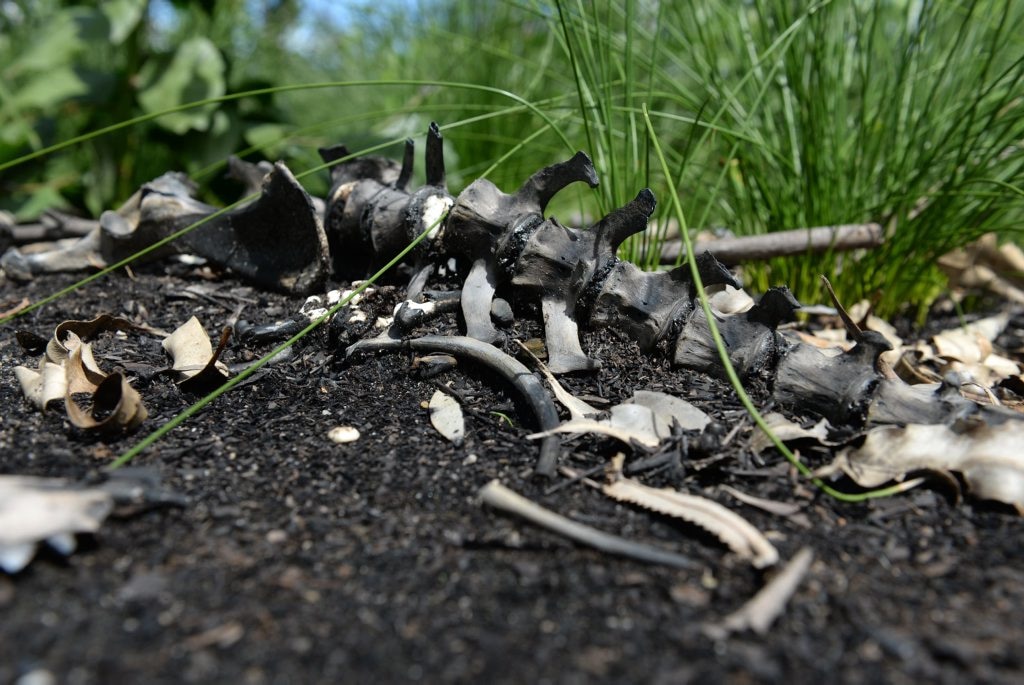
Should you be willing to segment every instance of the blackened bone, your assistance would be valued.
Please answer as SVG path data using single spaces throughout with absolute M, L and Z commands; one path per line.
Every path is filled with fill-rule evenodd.
M 466 259 L 472 264 L 462 300 L 468 336 L 492 342 L 500 336 L 490 318 L 491 301 L 496 289 L 505 278 L 499 267 L 499 250 L 517 254 L 518 241 L 528 239 L 529 232 L 543 222 L 543 213 L 552 197 L 571 183 L 582 181 L 593 187 L 597 185 L 597 177 L 591 161 L 584 153 L 580 152 L 568 161 L 546 167 L 532 176 L 513 195 L 506 194 L 484 178 L 476 180 L 460 194 L 450 212 L 445 230 L 444 244 L 446 251 Z
M 701 308 L 695 306 L 696 289 L 685 267 L 666 273 L 647 273 L 614 257 L 617 247 L 630 235 L 643 230 L 654 207 L 654 196 L 646 191 L 587 231 L 568 228 L 543 216 L 543 208 L 558 190 L 577 179 L 597 183 L 588 159 L 583 154 L 537 173 L 513 195 L 505 194 L 485 179 L 474 182 L 457 199 L 447 219 L 441 257 L 459 256 L 473 265 L 461 300 L 470 334 L 489 340 L 497 337 L 488 305 L 495 290 L 510 281 L 514 291 L 525 292 L 541 300 L 552 369 L 561 372 L 591 368 L 596 364 L 582 353 L 576 333 L 576 317 L 590 326 L 612 326 L 625 330 L 649 350 L 664 340 L 675 346 L 675 363 L 721 376 L 724 371 Z M 719 318 L 719 326 L 732 363 L 744 378 L 756 377 L 768 383 L 775 402 L 829 418 L 836 424 L 859 425 L 868 422 L 948 422 L 981 414 L 984 421 L 1003 417 L 955 395 L 925 392 L 884 379 L 875 364 L 886 343 L 868 330 L 852 351 L 832 358 L 798 341 L 784 337 L 775 328 L 800 306 L 786 288 L 770 289 L 753 308 L 743 314 Z M 729 272 L 707 252 L 697 257 L 697 268 L 705 285 L 723 283 L 739 287 Z
M 716 323 L 732 364 L 740 378 L 750 378 L 763 372 L 770 373 L 781 350 L 785 349 L 786 343 L 773 328 L 767 326 L 757 320 L 757 314 L 751 315 L 753 309 L 745 313 L 726 317 L 716 317 Z M 696 305 L 676 339 L 674 358 L 676 364 L 724 378 L 725 372 L 714 341 L 711 337 L 705 313 L 702 307 Z
M 869 403 L 882 377 L 876 370 L 876 363 L 882 353 L 891 349 L 891 345 L 876 331 L 863 331 L 859 342 L 848 351 L 832 357 L 816 348 L 805 344 L 792 345 L 781 357 L 776 370 L 773 396 L 781 405 L 803 408 L 826 418 L 835 425 L 864 425 Z
M 513 285 L 540 298 L 544 317 L 545 335 L 549 358 L 548 365 L 553 374 L 598 369 L 600 363 L 585 356 L 580 346 L 575 315 L 577 303 L 596 274 L 605 272 L 618 261 L 615 253 L 622 241 L 634 234 L 644 230 L 656 204 L 652 193 L 645 188 L 632 202 L 608 215 L 589 230 L 581 230 L 564 227 L 555 220 L 548 220 L 538 225 L 527 239 L 514 263 Z
M 668 334 L 673 322 L 683 320 L 693 308 L 690 297 L 691 283 L 687 274 L 680 269 L 657 273 L 645 272 L 631 262 L 617 261 L 611 268 L 607 276 L 600 284 L 600 290 L 590 307 L 588 324 L 597 327 L 612 327 L 622 329 L 637 340 L 643 350 L 650 351 L 661 338 Z
M 467 336 L 488 343 L 496 342 L 501 335 L 492 322 L 490 314 L 492 300 L 496 291 L 497 277 L 492 261 L 482 257 L 474 261 L 463 285 L 461 305 L 466 325 Z
M 292 294 L 305 294 L 321 288 L 327 276 L 327 243 L 319 216 L 310 197 L 283 164 L 277 163 L 264 181 L 260 197 L 247 205 L 217 216 L 164 246 L 149 253 L 148 259 L 174 253 L 187 252 L 199 255 L 263 287 Z M 102 267 L 122 260 L 213 214 L 217 209 L 194 199 L 195 185 L 182 173 L 168 173 L 145 185 L 117 210 L 104 212 L 95 230 L 70 247 L 12 262 L 12 268 L 26 264 L 32 272 Z
M 243 187 L 243 197 L 258 194 L 261 190 L 266 176 L 273 171 L 273 166 L 270 162 L 262 161 L 255 163 L 248 162 L 232 155 L 227 160 L 228 168 L 227 177 L 241 183 Z
M 265 180 L 260 197 L 253 203 L 227 213 L 218 219 L 187 234 L 180 240 L 185 247 L 260 285 L 291 294 L 307 294 L 321 289 L 328 274 L 328 246 L 321 219 L 312 199 L 283 163 L 278 162 Z M 143 200 L 144 217 L 148 203 Z
M 376 270 L 402 251 L 410 241 L 429 230 L 434 238 L 440 231 L 440 221 L 454 201 L 446 189 L 443 156 L 443 143 L 438 125 L 432 124 L 428 132 L 426 160 L 428 184 L 411 193 L 406 189 L 412 174 L 414 153 L 412 140 L 406 141 L 403 165 L 399 168 L 375 157 L 348 160 L 332 167 L 332 188 L 327 199 L 326 224 L 335 275 L 362 277 Z M 343 146 L 320 150 L 325 161 L 333 161 L 349 154 Z M 416 252 L 417 272 L 422 272 L 431 254 L 429 247 L 421 245 Z
M 630 262 L 614 260 L 603 279 L 595 279 L 588 289 L 596 290 L 596 294 L 584 293 L 583 302 L 593 301 L 589 306 L 589 325 L 596 327 L 612 326 L 624 330 L 636 340 L 644 351 L 650 351 L 662 339 L 676 335 L 694 307 L 693 300 L 696 294 L 688 266 L 682 266 L 667 272 L 646 272 Z M 724 284 L 740 287 L 732 275 L 709 253 L 705 252 L 697 258 L 698 270 L 705 286 Z
M 169 244 L 167 248 L 174 251 L 195 253 L 263 287 L 292 294 L 307 294 L 321 288 L 327 276 L 327 245 L 322 225 L 311 198 L 283 163 L 277 163 L 264 181 L 260 197 L 249 204 L 216 217 Z M 106 213 L 100 218 L 103 229 L 101 250 L 105 261 L 115 262 L 213 213 L 215 209 L 196 200 L 168 183 L 153 183 L 143 187 L 136 209 L 128 212 Z

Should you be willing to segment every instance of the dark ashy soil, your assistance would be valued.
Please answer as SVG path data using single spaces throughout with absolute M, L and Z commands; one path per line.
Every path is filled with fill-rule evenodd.
M 433 379 L 416 378 L 407 353 L 361 357 L 343 365 L 320 332 L 176 429 L 133 462 L 158 471 L 165 487 L 186 496 L 189 504 L 114 515 L 68 559 L 44 550 L 22 574 L 0 577 L 0 683 L 45 670 L 61 683 L 567 682 L 1020 682 L 1024 676 L 1024 570 L 1021 563 L 1024 522 L 1005 508 L 969 500 L 960 504 L 942 481 L 900 497 L 861 505 L 842 504 L 816 492 L 771 451 L 755 460 L 746 448 L 751 428 L 726 386 L 639 354 L 636 347 L 607 332 L 585 336 L 583 347 L 606 364 L 598 375 L 567 380 L 574 392 L 618 402 L 641 388 L 669 391 L 692 401 L 716 417 L 723 435 L 743 424 L 727 445 L 689 441 L 677 465 L 637 476 L 648 483 L 707 495 L 733 508 L 772 536 L 785 560 L 807 545 L 817 558 L 779 621 L 765 637 L 742 633 L 716 643 L 701 628 L 740 607 L 772 574 L 754 570 L 702 531 L 613 501 L 579 483 L 551 493 L 531 476 L 538 445 L 524 438 L 535 428 L 530 414 L 502 383 L 464 364 Z M 289 316 L 302 302 L 257 292 L 226 277 L 207 281 L 176 263 L 143 267 L 135 273 L 101 280 L 3 328 L 0 338 L 0 472 L 94 479 L 112 459 L 191 403 L 166 376 L 134 368 L 151 417 L 137 434 L 107 442 L 77 432 L 58 409 L 38 414 L 22 398 L 11 368 L 37 362 L 14 341 L 16 329 L 49 336 L 57 322 L 109 312 L 170 331 L 194 313 L 214 337 L 233 313 L 258 324 Z M 695 570 L 683 571 L 610 557 L 484 508 L 474 501 L 479 488 L 493 478 L 552 509 L 610 532 L 669 548 L 695 560 Z M 422 406 L 440 383 L 451 384 L 467 404 L 468 439 L 456 448 L 435 433 Z M 127 340 L 97 343 L 102 366 L 112 371 L 115 356 L 166 365 L 158 338 L 132 333 Z M 568 442 L 564 462 L 580 469 L 603 464 L 618 446 L 605 440 L 582 438 Z M 763 498 L 803 504 L 800 514 L 785 519 L 742 504 L 716 488 L 722 483 Z M 45 277 L 29 285 L 0 285 L 0 302 L 37 299 L 73 281 L 71 277 Z M 347 446 L 331 443 L 326 432 L 337 425 L 357 426 L 363 437 Z M 240 363 L 269 350 L 233 340 L 226 361 Z M 520 338 L 537 334 L 536 325 L 522 320 L 512 332 Z M 830 455 L 804 445 L 802 457 L 820 464 Z

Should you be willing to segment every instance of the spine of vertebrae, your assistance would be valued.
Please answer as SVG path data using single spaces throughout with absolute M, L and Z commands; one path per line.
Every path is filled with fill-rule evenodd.
M 337 274 L 354 275 L 352 269 L 385 263 L 425 230 L 435 233 L 414 255 L 415 271 L 407 296 L 416 303 L 435 267 L 454 257 L 469 266 L 460 298 L 468 337 L 494 343 L 501 335 L 492 320 L 492 302 L 499 291 L 540 300 L 550 370 L 556 373 L 583 372 L 600 367 L 600 361 L 586 356 L 579 341 L 579 327 L 613 327 L 632 336 L 647 353 L 666 348 L 677 365 L 721 376 L 723 368 L 688 268 L 649 273 L 615 255 L 627 237 L 645 230 L 656 205 L 653 193 L 645 188 L 630 202 L 586 229 L 571 228 L 543 214 L 549 202 L 560 190 L 577 181 L 596 187 L 599 177 L 585 152 L 534 173 L 515 193 L 507 194 L 485 179 L 476 180 L 454 199 L 446 190 L 441 136 L 435 123 L 428 130 L 426 185 L 414 191 L 407 190 L 413 164 L 412 142 L 407 143 L 403 164 L 376 157 L 350 159 L 333 167 L 325 224 Z M 951 386 L 913 386 L 880 371 L 879 356 L 891 347 L 878 333 L 860 332 L 853 349 L 834 357 L 776 330 L 800 306 L 786 287 L 769 289 L 754 307 L 736 316 L 715 315 L 731 361 L 742 378 L 757 377 L 767 382 L 777 403 L 823 416 L 837 425 L 947 423 L 984 411 L 986 421 L 1000 421 L 1015 415 L 972 403 Z M 727 284 L 738 287 L 731 273 L 708 252 L 697 259 L 703 285 Z M 327 162 L 348 154 L 340 147 L 320 151 Z

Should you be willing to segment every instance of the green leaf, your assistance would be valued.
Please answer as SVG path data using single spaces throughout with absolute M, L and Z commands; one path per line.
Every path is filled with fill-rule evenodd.
M 68 205 L 58 189 L 50 185 L 43 185 L 30 196 L 15 212 L 17 219 L 23 221 L 37 219 L 45 210 L 55 208 L 66 208 Z
M 13 106 L 19 109 L 32 108 L 49 109 L 70 98 L 85 94 L 89 88 L 71 67 L 63 66 L 34 76 L 23 86 L 14 93 L 11 100 Z
M 197 37 L 182 43 L 168 63 L 162 65 L 150 60 L 139 74 L 143 84 L 138 100 L 147 113 L 157 113 L 190 102 L 220 96 L 225 93 L 225 63 L 218 49 L 207 38 Z M 217 107 L 211 106 L 169 114 L 157 120 L 162 127 L 180 135 L 190 130 L 206 131 L 210 124 L 211 114 Z
M 21 75 L 42 72 L 66 65 L 71 62 L 74 55 L 86 46 L 79 36 L 79 29 L 73 12 L 66 10 L 54 15 L 48 22 L 46 30 L 34 35 L 29 47 L 3 71 L 6 78 L 11 79 Z
M 147 5 L 147 0 L 108 0 L 102 4 L 102 9 L 109 22 L 109 41 L 115 45 L 121 44 L 139 24 Z
M 244 138 L 249 145 L 259 149 L 262 155 L 269 159 L 281 156 L 285 148 L 286 140 L 289 128 L 283 125 L 270 123 L 252 125 L 244 132 Z

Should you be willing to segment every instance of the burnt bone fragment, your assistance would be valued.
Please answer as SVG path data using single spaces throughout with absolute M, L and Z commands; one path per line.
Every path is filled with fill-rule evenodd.
M 496 289 L 514 273 L 518 260 L 530 237 L 545 222 L 544 211 L 555 194 L 572 183 L 585 182 L 593 188 L 599 181 L 590 158 L 581 151 L 568 161 L 546 167 L 533 175 L 513 194 L 506 194 L 485 178 L 476 180 L 457 197 L 446 222 L 443 241 L 445 252 L 455 255 L 471 264 L 463 289 L 462 308 L 468 336 L 486 342 L 495 342 L 500 336 L 491 319 L 491 305 Z M 545 307 L 545 317 L 550 316 L 560 322 L 572 315 L 550 301 Z
M 307 294 L 322 287 L 327 277 L 327 244 L 320 218 L 311 198 L 282 163 L 276 163 L 263 181 L 260 197 L 248 204 L 214 217 L 167 244 L 149 251 L 144 258 L 151 259 L 177 253 L 193 253 L 228 269 L 262 287 L 291 294 Z M 145 184 L 117 210 L 104 212 L 95 228 L 83 237 L 45 252 L 22 254 L 12 249 L 1 260 L 6 272 L 26 277 L 39 273 L 99 268 L 121 261 L 218 212 L 216 208 L 194 198 L 195 186 L 183 173 L 171 172 Z
M 455 200 L 447 191 L 443 155 L 443 142 L 439 128 L 434 122 L 428 131 L 426 150 L 426 184 L 415 191 L 407 190 L 413 169 L 414 147 L 412 140 L 406 140 L 404 160 L 401 166 L 379 157 L 353 158 L 334 165 L 331 170 L 332 187 L 327 199 L 325 224 L 336 276 L 361 278 L 375 271 L 399 254 L 410 241 L 430 230 L 432 239 L 440 235 L 441 221 Z M 429 271 L 425 271 L 434 253 L 430 246 L 421 244 L 414 257 L 418 277 L 414 277 L 414 290 L 421 290 Z M 321 149 L 321 155 L 326 162 L 344 158 L 348 153 L 344 146 Z
M 307 294 L 323 287 L 327 274 L 327 246 L 322 224 L 311 199 L 284 164 L 277 163 L 263 181 L 260 197 L 251 203 L 216 217 L 167 245 L 168 250 L 197 254 L 263 287 L 291 294 Z M 116 212 L 105 212 L 101 217 L 101 254 L 106 262 L 116 262 L 214 213 L 216 209 L 193 199 L 189 185 L 165 183 L 148 184 L 141 189 L 137 199 Z

